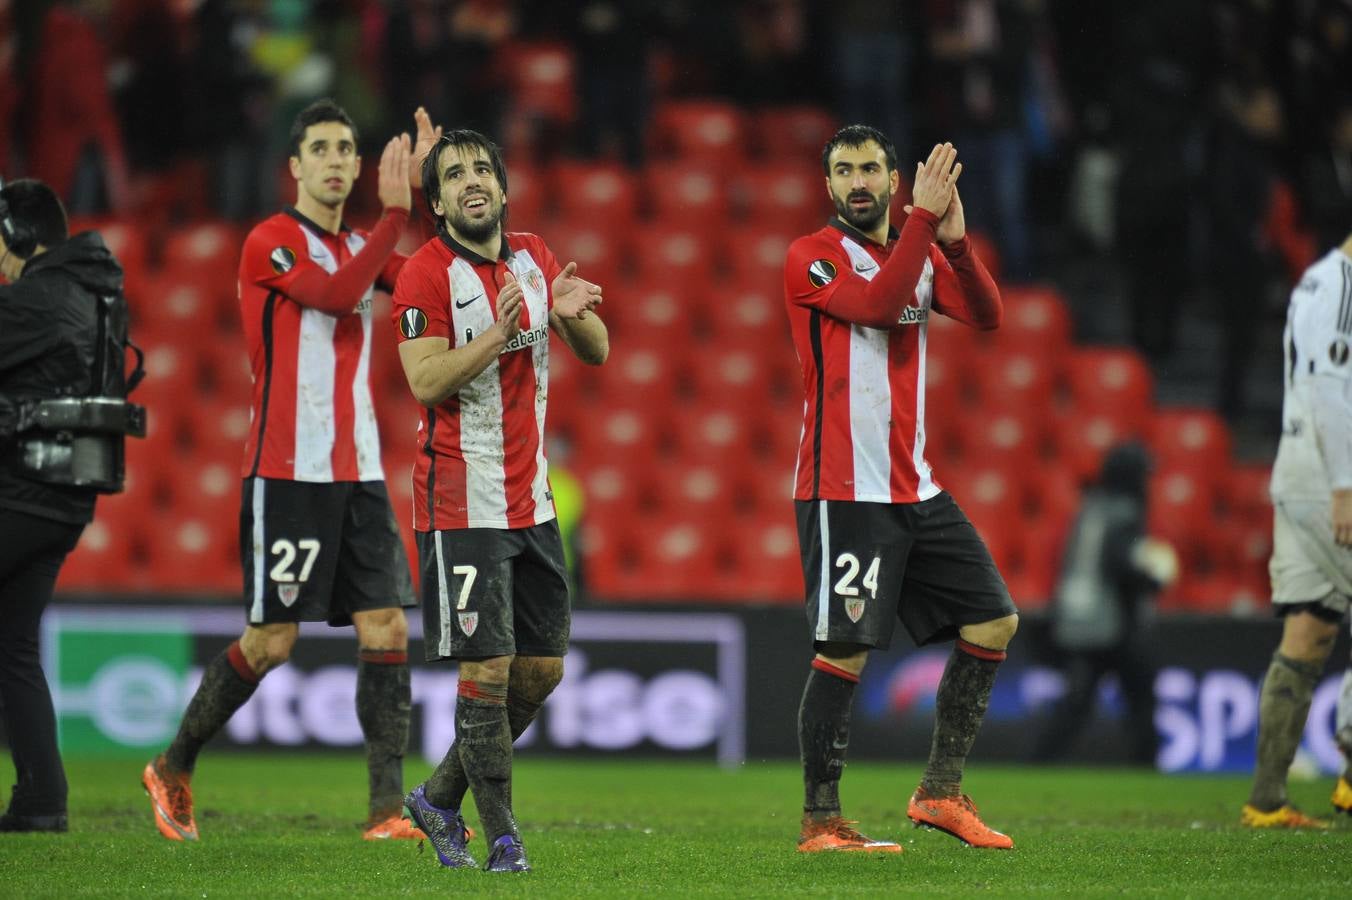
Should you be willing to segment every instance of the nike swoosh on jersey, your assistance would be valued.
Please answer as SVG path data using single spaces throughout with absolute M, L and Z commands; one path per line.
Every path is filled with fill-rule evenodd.
M 462 309 L 473 303 L 484 296 L 482 293 L 464 302 L 459 301 L 455 301 L 455 305 L 457 309 Z

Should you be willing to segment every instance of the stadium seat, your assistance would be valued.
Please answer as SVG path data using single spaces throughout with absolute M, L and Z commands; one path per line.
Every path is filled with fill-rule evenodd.
M 138 345 L 147 340 L 174 341 L 192 341 L 196 336 L 217 333 L 220 323 L 220 304 L 215 293 L 203 286 L 200 280 L 181 278 L 174 274 L 158 273 L 147 277 L 140 292 L 127 295 L 129 311 L 131 315 L 130 335 Z
M 664 352 L 661 342 L 641 339 L 630 342 L 618 341 L 602 371 L 600 385 L 602 402 L 608 404 L 642 402 L 658 407 L 668 407 L 676 398 L 683 375 L 680 356 Z
M 745 171 L 736 180 L 734 189 L 751 228 L 767 227 L 786 230 L 797 236 L 813 232 L 823 227 L 834 212 L 819 165 L 815 159 L 804 159 L 798 161 L 760 165 Z
M 740 472 L 742 466 L 755 460 L 754 436 L 751 419 L 736 408 L 699 404 L 683 404 L 671 411 L 678 458 L 691 462 L 701 462 Z
M 658 162 L 647 165 L 641 181 L 649 193 L 649 200 L 656 219 L 668 225 L 683 226 L 702 234 L 710 228 L 728 220 L 730 209 L 729 192 L 717 170 L 698 163 L 680 162 Z
M 709 308 L 708 313 L 712 336 L 718 340 L 739 339 L 746 340 L 752 337 L 768 346 L 776 340 L 793 354 L 779 275 L 772 281 L 763 277 L 756 279 L 740 279 L 720 288 L 718 302 Z
M 1270 493 L 1271 467 L 1266 464 L 1237 464 L 1231 466 L 1219 484 L 1222 502 L 1237 518 L 1246 523 L 1259 524 L 1271 528 L 1273 512 Z
M 135 524 L 105 509 L 110 504 L 106 499 L 99 502 L 95 520 L 86 527 L 75 550 L 70 553 L 60 570 L 57 585 L 57 591 L 115 592 L 128 587 L 134 544 L 136 537 Z
M 1218 479 L 1224 476 L 1230 465 L 1231 438 L 1224 420 L 1212 410 L 1196 408 L 1172 408 L 1159 410 L 1153 418 L 1150 443 L 1158 467 L 1186 468 L 1199 472 L 1204 472 Z
M 1060 361 L 1049 347 L 1041 353 L 1031 349 L 1009 349 L 993 348 L 982 356 L 982 365 L 976 368 L 976 387 L 981 406 L 986 410 L 1017 413 L 1026 411 L 1044 414 L 1053 404 L 1056 389 L 1061 377 Z
M 1066 361 L 1065 377 L 1072 403 L 1077 410 L 1084 413 L 1108 413 L 1125 426 L 1130 435 L 1143 435 L 1153 404 L 1153 378 L 1145 361 L 1135 350 L 1109 347 L 1081 347 L 1073 350 Z
M 600 217 L 550 219 L 538 229 L 547 242 L 562 267 L 576 261 L 580 277 L 612 290 L 620 283 L 625 273 L 629 241 L 623 224 Z
M 532 166 L 513 161 L 508 171 L 507 214 L 504 226 L 509 231 L 538 233 L 545 217 L 549 210 L 548 179 Z
M 570 160 L 556 163 L 550 170 L 550 182 L 554 188 L 559 217 L 576 222 L 609 223 L 622 228 L 631 225 L 639 213 L 639 195 L 635 177 L 627 168 L 611 163 Z
M 1134 415 L 1119 415 L 1121 411 L 1109 406 L 1099 410 L 1076 410 L 1051 416 L 1050 421 L 1052 428 L 1052 441 L 1055 457 L 1076 480 L 1082 483 L 1096 479 L 1100 472 L 1104 456 L 1109 449 L 1116 445 L 1139 436 L 1135 430 L 1136 422 Z
M 73 235 L 86 231 L 96 231 L 122 266 L 125 279 L 125 292 L 129 298 L 143 294 L 145 281 L 150 271 L 150 241 L 143 228 L 134 218 L 115 219 L 80 216 L 72 216 L 68 223 L 69 233 Z
M 677 100 L 659 104 L 652 117 L 652 136 L 658 154 L 725 168 L 742 163 L 746 154 L 742 110 L 734 104 L 720 100 Z
M 970 246 L 992 277 L 999 284 L 1002 279 L 1002 262 L 997 243 L 988 235 L 980 231 L 969 229 L 968 234 Z M 908 192 L 904 203 L 899 204 L 896 197 L 893 198 L 893 210 L 901 210 L 910 201 Z M 893 216 L 894 222 L 896 217 L 894 212 Z
M 735 575 L 732 580 L 730 597 L 743 600 L 783 603 L 787 605 L 801 604 L 805 595 L 796 524 L 791 505 L 784 501 L 779 508 L 765 510 L 733 524 L 728 537 L 735 562 Z
M 540 119 L 562 124 L 572 123 L 577 114 L 576 80 L 576 62 L 573 48 L 565 43 L 546 41 L 521 41 L 505 45 L 500 51 L 501 71 L 507 73 L 512 96 L 512 110 L 517 115 L 532 119 Z
M 645 239 L 635 251 L 634 257 L 638 276 L 646 282 L 662 281 L 677 286 L 686 294 L 689 310 L 700 313 L 717 298 L 706 296 L 712 274 L 719 268 L 719 255 L 723 249 L 709 232 L 680 226 L 656 225 L 648 229 Z M 696 318 L 691 327 L 697 327 L 701 321 Z
M 752 414 L 765 403 L 772 390 L 772 375 L 769 369 L 762 365 L 755 343 L 742 340 L 734 342 L 701 343 L 692 355 L 695 396 L 722 408 L 739 410 Z
M 749 130 L 752 145 L 765 157 L 794 161 L 819 158 L 825 143 L 840 126 L 834 115 L 823 108 L 805 105 L 791 105 L 764 108 L 752 114 Z
M 661 507 L 666 515 L 712 523 L 725 522 L 736 513 L 737 497 L 726 469 L 707 459 L 687 457 L 664 469 L 662 481 L 665 488 Z
M 235 225 L 228 222 L 207 220 L 190 223 L 171 229 L 166 237 L 163 254 L 163 268 L 167 270 L 206 272 L 230 286 L 228 293 L 234 294 L 233 286 L 238 277 L 240 255 L 244 236 Z
M 1159 469 L 1152 475 L 1148 487 L 1149 533 L 1159 536 L 1173 544 L 1184 566 L 1192 566 L 1203 560 L 1215 560 L 1218 556 L 1217 545 L 1223 542 L 1223 536 L 1217 527 L 1218 518 L 1212 479 L 1191 469 Z
M 953 496 L 975 526 L 984 534 L 989 529 L 1004 528 L 1004 523 L 1020 521 L 1024 507 L 1024 488 L 1016 472 L 997 463 L 976 463 L 938 473 L 940 482 Z
M 955 429 L 960 436 L 958 440 L 967 459 L 984 460 L 1025 472 L 1034 472 L 1041 466 L 1047 454 L 1048 439 L 1043 418 L 1031 407 L 991 409 L 979 415 L 954 417 Z
M 577 454 L 588 459 L 603 459 L 619 456 L 643 460 L 650 466 L 660 457 L 670 457 L 673 442 L 666 409 L 649 408 L 638 399 L 629 403 L 596 410 L 589 427 L 578 435 Z
M 1049 286 L 1003 287 L 1001 291 L 1004 307 L 1004 316 L 1000 327 L 991 337 L 996 346 L 1046 353 L 1058 357 L 1070 347 L 1072 340 L 1072 322 L 1064 299 L 1054 287 Z
M 157 527 L 155 539 L 147 543 L 150 583 L 157 590 L 187 593 L 236 593 L 240 590 L 238 517 L 225 519 L 192 514 L 165 515 Z
M 755 227 L 734 232 L 729 241 L 726 250 L 731 277 L 738 283 L 773 292 L 778 295 L 782 309 L 785 260 L 789 246 L 801 233 L 788 229 L 782 221 L 766 227 Z

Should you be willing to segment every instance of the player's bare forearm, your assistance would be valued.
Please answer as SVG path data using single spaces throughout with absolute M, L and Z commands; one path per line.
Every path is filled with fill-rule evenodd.
M 406 342 L 400 345 L 400 355 L 411 392 L 419 404 L 425 407 L 434 407 L 458 392 L 491 365 L 506 345 L 508 339 L 495 327 L 486 331 L 462 347 L 450 348 L 445 338 L 429 338 Z M 437 342 L 429 345 L 422 341 Z M 438 344 L 444 349 L 435 349 Z
M 590 314 L 582 319 L 571 319 L 562 317 L 555 312 L 550 312 L 551 325 L 578 359 L 586 364 L 598 366 L 604 363 L 608 357 L 609 350 L 608 333 L 603 321 L 596 314 Z

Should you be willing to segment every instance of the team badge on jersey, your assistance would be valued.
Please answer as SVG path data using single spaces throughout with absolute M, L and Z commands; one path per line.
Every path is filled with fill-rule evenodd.
M 846 614 L 852 622 L 858 623 L 863 614 L 866 602 L 864 598 L 849 598 L 844 601 L 844 606 Z
M 269 261 L 272 267 L 277 274 L 284 274 L 290 271 L 293 267 L 296 261 L 296 256 L 295 252 L 284 246 L 274 248 L 269 257 Z
M 808 268 L 808 279 L 814 287 L 821 288 L 833 281 L 837 274 L 837 266 L 828 259 L 819 259 L 812 262 Z
M 533 269 L 527 275 L 525 280 L 528 286 L 537 293 L 543 290 L 543 280 L 541 274 L 538 269 Z
M 463 612 L 458 614 L 459 626 L 466 636 L 472 636 L 477 627 L 478 617 L 478 612 Z
M 1349 346 L 1346 340 L 1339 338 L 1330 345 L 1329 352 L 1330 359 L 1333 364 L 1337 366 L 1342 366 L 1348 363 L 1349 357 Z
M 402 313 L 399 320 L 400 331 L 404 338 L 411 339 L 418 337 L 425 331 L 428 325 L 428 318 L 421 310 L 414 308 L 409 308 Z

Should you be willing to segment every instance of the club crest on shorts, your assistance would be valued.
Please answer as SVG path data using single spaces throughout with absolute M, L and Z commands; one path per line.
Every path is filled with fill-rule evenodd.
M 280 274 L 284 274 L 290 271 L 293 267 L 296 261 L 296 253 L 286 246 L 281 246 L 274 249 L 269 256 L 269 262 L 275 273 Z
M 837 274 L 837 267 L 832 261 L 825 259 L 819 259 L 812 262 L 808 268 L 808 279 L 814 287 L 821 288 L 833 281 Z
M 462 612 L 458 614 L 459 625 L 462 631 L 466 636 L 472 636 L 477 627 L 478 619 L 478 612 Z
M 421 310 L 414 308 L 409 308 L 402 313 L 399 318 L 399 327 L 402 335 L 407 339 L 412 339 L 421 335 L 426 329 L 428 325 L 427 316 Z
M 855 598 L 847 598 L 844 602 L 844 607 L 846 614 L 851 621 L 857 623 L 862 617 L 865 607 L 866 600 L 860 596 Z
M 295 603 L 299 596 L 300 590 L 300 584 L 278 584 L 278 596 L 284 606 L 290 607 Z

